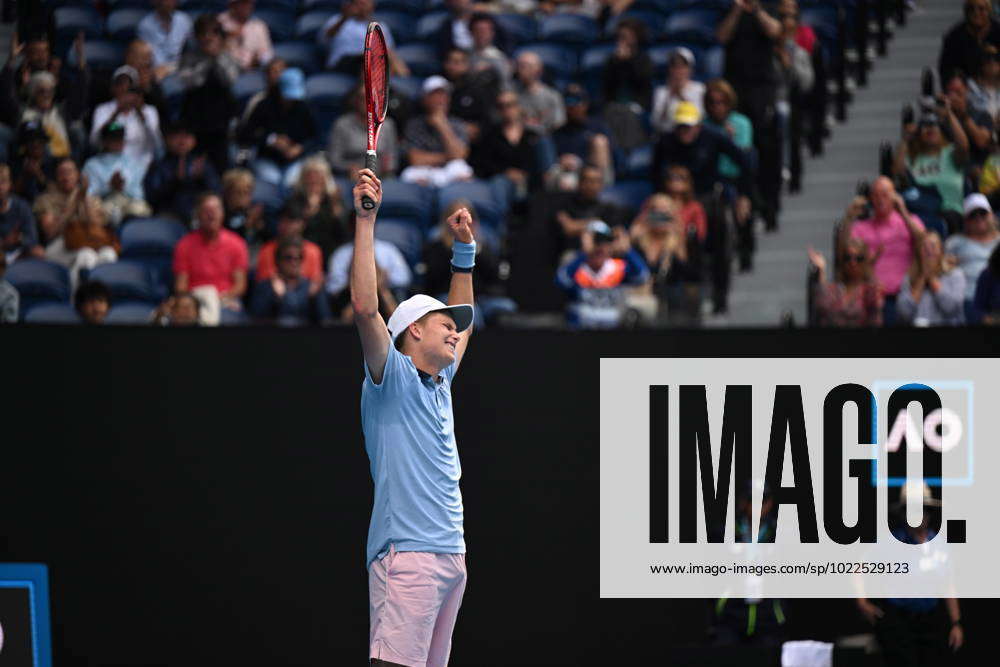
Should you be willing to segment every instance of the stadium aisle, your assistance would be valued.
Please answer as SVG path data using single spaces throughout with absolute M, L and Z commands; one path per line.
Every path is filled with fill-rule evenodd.
M 754 273 L 736 274 L 730 299 L 730 312 L 725 324 L 731 326 L 776 326 L 785 311 L 791 311 L 798 326 L 806 323 L 806 248 L 811 244 L 830 258 L 832 254 L 832 225 L 843 213 L 860 178 L 871 180 L 878 172 L 878 146 L 884 140 L 896 142 L 900 135 L 900 112 L 904 102 L 915 101 L 920 92 L 920 78 L 923 67 L 936 67 L 942 36 L 951 26 L 962 18 L 962 3 L 954 0 L 920 0 L 918 12 L 909 14 L 908 22 L 889 43 L 887 57 L 877 59 L 867 87 L 859 88 L 848 110 L 848 123 L 836 127 L 823 155 L 815 159 L 807 158 L 801 193 L 785 197 L 780 230 L 775 234 L 760 234 Z

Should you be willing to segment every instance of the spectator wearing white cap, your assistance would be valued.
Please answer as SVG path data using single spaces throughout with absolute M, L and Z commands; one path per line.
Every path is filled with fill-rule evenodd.
M 997 221 L 987 198 L 982 193 L 973 193 L 966 197 L 963 204 L 964 218 L 963 232 L 949 236 L 945 245 L 945 252 L 953 256 L 957 262 L 957 268 L 964 274 L 966 281 L 966 289 L 965 296 L 967 312 L 975 293 L 976 284 L 980 274 L 988 264 L 990 256 L 1000 241 L 1000 232 L 997 227 Z
M 112 100 L 98 106 L 94 112 L 90 140 L 91 145 L 96 149 L 100 148 L 103 127 L 115 121 L 123 125 L 125 129 L 125 139 L 124 154 L 141 165 L 144 170 L 161 151 L 163 144 L 160 129 L 160 119 L 156 108 L 144 102 L 139 86 L 139 74 L 132 66 L 124 65 L 116 70 L 112 77 Z
M 656 87 L 653 96 L 653 107 L 651 122 L 655 129 L 662 132 L 669 132 L 675 127 L 674 117 L 677 105 L 681 102 L 691 102 L 698 110 L 701 116 L 704 112 L 705 85 L 700 82 L 691 80 L 691 76 L 695 61 L 693 53 L 687 47 L 676 47 L 668 57 L 668 71 L 665 85 Z
M 405 181 L 434 185 L 440 187 L 455 181 L 471 179 L 474 172 L 465 160 L 470 152 L 464 123 L 459 119 L 448 115 L 451 86 L 443 76 L 434 75 L 425 80 L 422 87 L 424 114 L 411 119 L 407 124 L 403 136 L 410 166 L 399 175 Z

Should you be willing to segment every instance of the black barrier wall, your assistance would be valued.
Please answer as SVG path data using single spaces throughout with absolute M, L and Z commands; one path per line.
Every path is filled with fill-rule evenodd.
M 0 329 L 4 352 L 0 477 L 0 561 L 41 562 L 50 566 L 55 665 L 362 665 L 366 655 L 368 616 L 364 550 L 372 489 L 360 429 L 361 355 L 354 330 L 189 330 L 23 327 Z M 453 389 L 466 511 L 469 584 L 454 640 L 452 665 L 612 664 L 665 659 L 675 647 L 697 646 L 704 636 L 709 606 L 700 600 L 598 600 L 598 392 L 600 356 L 996 356 L 995 333 L 984 330 L 855 332 L 683 332 L 668 334 L 584 334 L 486 331 L 475 335 Z M 865 630 L 849 601 L 791 601 L 788 621 L 794 635 L 822 639 Z M 985 614 L 993 601 L 964 601 L 969 656 L 986 641 Z M 704 660 L 679 658 L 670 664 L 707 664 Z

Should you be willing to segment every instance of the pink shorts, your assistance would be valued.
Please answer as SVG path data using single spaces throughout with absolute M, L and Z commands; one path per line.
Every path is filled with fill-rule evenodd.
M 373 562 L 369 568 L 370 626 L 370 657 L 412 667 L 443 667 L 447 665 L 451 647 L 451 638 L 465 589 L 467 576 L 464 554 L 444 554 L 421 552 L 397 552 L 392 545 L 387 556 Z

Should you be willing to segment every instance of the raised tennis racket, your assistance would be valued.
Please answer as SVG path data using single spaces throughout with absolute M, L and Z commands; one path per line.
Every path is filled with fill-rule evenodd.
M 366 99 L 367 125 L 367 136 L 366 167 L 377 174 L 377 143 L 381 127 L 385 119 L 387 107 L 389 69 L 386 44 L 383 33 L 378 23 L 373 21 L 368 24 L 365 42 L 363 67 Z M 366 195 L 362 200 L 362 206 L 366 211 L 375 208 L 375 202 Z

